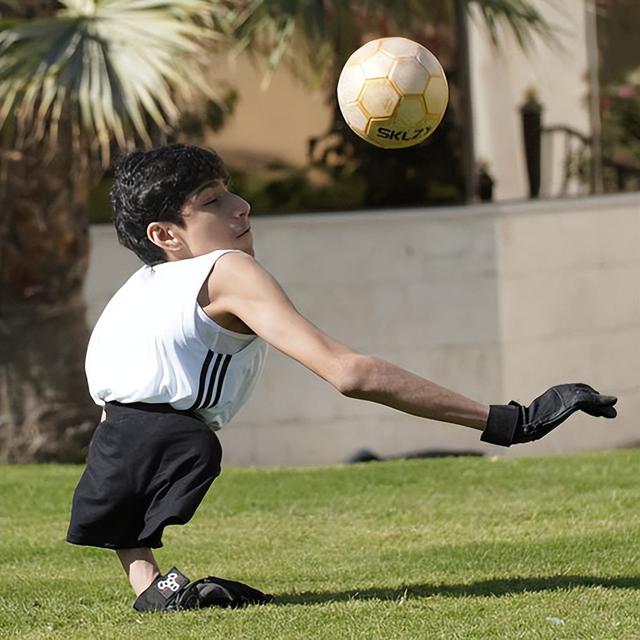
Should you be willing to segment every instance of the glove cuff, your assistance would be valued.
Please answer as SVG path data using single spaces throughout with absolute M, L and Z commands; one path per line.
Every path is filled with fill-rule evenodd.
M 518 424 L 520 420 L 521 413 L 519 405 L 513 404 L 511 405 L 491 405 L 487 422 L 487 425 L 480 438 L 482 441 L 501 446 L 509 447 L 513 442 Z
M 189 579 L 180 572 L 177 568 L 173 567 L 165 576 L 160 575 L 154 581 L 145 591 L 140 594 L 134 603 L 133 608 L 138 611 L 150 611 L 171 610 L 178 595 L 184 588 L 189 583 Z

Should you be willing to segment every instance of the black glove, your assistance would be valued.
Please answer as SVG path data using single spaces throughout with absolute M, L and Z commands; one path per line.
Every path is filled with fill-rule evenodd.
M 595 417 L 616 418 L 617 412 L 614 406 L 617 401 L 617 397 L 602 395 L 587 384 L 576 383 L 554 386 L 537 398 L 527 407 L 512 401 L 509 405 L 491 405 L 487 426 L 481 437 L 482 441 L 503 446 L 534 441 L 546 435 L 576 411 L 581 410 Z
M 237 608 L 252 604 L 265 604 L 272 601 L 273 597 L 242 583 L 223 579 L 211 576 L 192 582 L 178 570 L 174 567 L 164 576 L 160 576 L 135 600 L 134 607 L 137 611 L 172 611 L 208 607 L 213 606 Z

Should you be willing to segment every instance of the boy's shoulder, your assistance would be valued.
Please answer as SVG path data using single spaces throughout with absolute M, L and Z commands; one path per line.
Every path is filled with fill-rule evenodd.
M 206 287 L 209 295 L 209 300 L 219 300 L 226 296 L 241 297 L 246 294 L 253 298 L 257 290 L 264 290 L 268 283 L 274 280 L 270 273 L 250 254 L 240 251 L 226 253 L 217 260 L 209 275 Z
M 211 272 L 211 276 L 215 275 L 217 280 L 229 282 L 232 281 L 238 281 L 256 276 L 260 273 L 265 272 L 264 268 L 259 264 L 255 257 L 243 251 L 233 250 L 225 253 L 218 258 L 215 262 L 215 266 Z
M 217 259 L 198 295 L 198 302 L 208 316 L 218 324 L 229 330 L 245 334 L 253 334 L 247 323 L 240 319 L 234 309 L 238 300 L 252 300 L 255 296 L 255 291 L 259 286 L 259 273 L 266 273 L 253 257 L 245 252 L 235 251 L 226 253 Z

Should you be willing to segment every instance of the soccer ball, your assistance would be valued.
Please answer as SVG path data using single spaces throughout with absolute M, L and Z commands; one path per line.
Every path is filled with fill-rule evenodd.
M 338 104 L 345 120 L 351 129 L 366 141 L 383 148 L 402 148 L 419 144 L 432 134 L 442 119 L 448 103 L 448 86 L 443 69 L 436 57 L 422 45 L 402 37 L 388 37 L 370 41 L 355 51 L 347 61 L 338 80 L 337 89 Z

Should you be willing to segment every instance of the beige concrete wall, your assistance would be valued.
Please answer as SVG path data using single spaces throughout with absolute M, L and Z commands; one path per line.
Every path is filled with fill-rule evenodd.
M 515 207 L 499 206 L 497 224 L 499 285 L 504 391 L 506 397 L 526 401 L 550 384 L 583 381 L 620 396 L 620 418 L 608 424 L 578 415 L 558 433 L 527 448 L 527 454 L 586 450 L 640 441 L 640 424 L 636 417 L 640 408 L 640 287 L 640 195 L 629 194 L 608 197 L 571 200 L 554 203 L 528 203 Z
M 507 450 L 479 444 L 477 431 L 426 421 L 373 404 L 346 399 L 300 365 L 272 350 L 264 377 L 250 402 L 222 432 L 226 464 L 255 465 L 293 464 L 302 465 L 342 462 L 364 447 L 384 456 L 433 449 L 472 449 L 505 455 L 555 453 L 621 445 L 639 439 L 633 408 L 640 403 L 635 363 L 640 359 L 640 298 L 637 287 L 640 265 L 636 252 L 640 237 L 638 194 L 593 200 L 551 201 L 543 203 L 262 218 L 253 220 L 258 258 L 282 283 L 301 312 L 326 331 L 360 351 L 375 354 L 482 401 L 497 404 L 516 398 L 526 403 L 552 383 L 583 380 L 621 396 L 623 411 L 616 423 L 573 418 L 571 424 L 537 444 Z M 94 249 L 87 287 L 91 318 L 93 322 L 111 294 L 138 263 L 116 244 L 110 227 L 92 228 Z
M 301 312 L 324 330 L 358 350 L 386 358 L 417 373 L 486 400 L 500 394 L 500 371 L 497 325 L 494 232 L 491 218 L 466 209 L 305 216 L 256 220 L 257 251 L 262 262 L 279 278 Z M 342 398 L 329 386 L 279 354 L 273 352 L 264 382 L 234 428 L 224 435 L 231 458 L 245 465 L 267 457 L 277 464 L 322 464 L 344 460 L 361 448 L 392 454 L 447 445 L 465 448 L 476 444 L 477 437 L 463 428 L 432 424 L 376 405 Z M 249 452 L 244 447 L 245 441 L 252 443 Z

